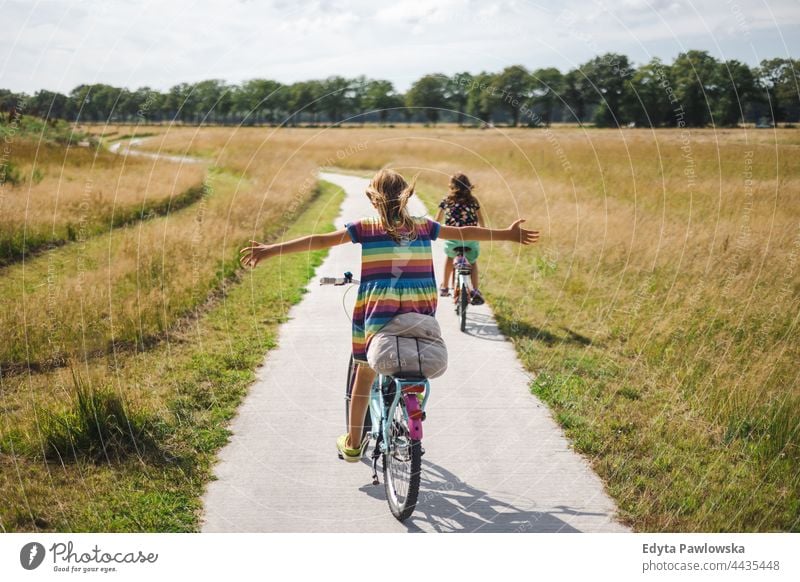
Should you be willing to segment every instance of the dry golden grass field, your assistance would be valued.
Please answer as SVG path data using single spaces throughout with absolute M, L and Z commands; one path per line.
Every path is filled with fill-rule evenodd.
M 14 140 L 11 159 L 23 180 L 14 188 L 9 187 L 0 207 L 0 266 L 21 260 L 24 253 L 29 256 L 44 247 L 79 240 L 146 217 L 165 214 L 195 200 L 203 179 L 204 169 L 199 165 L 180 165 L 162 161 L 131 157 L 127 158 L 89 147 L 72 146 L 68 148 L 29 136 Z
M 797 363 L 800 359 L 800 130 L 661 130 L 392 128 L 232 128 L 148 127 L 142 149 L 203 158 L 207 174 L 202 196 L 182 209 L 62 246 L 0 271 L 1 319 L 7 340 L 0 349 L 2 392 L 0 523 L 7 529 L 59 529 L 182 530 L 196 528 L 192 510 L 209 461 L 225 434 L 202 423 L 228 416 L 245 389 L 258 353 L 234 338 L 261 333 L 248 311 L 259 308 L 267 326 L 276 325 L 288 303 L 269 308 L 244 293 L 234 261 L 238 247 L 251 236 L 276 236 L 294 223 L 297 235 L 330 227 L 339 193 L 327 187 L 316 197 L 315 170 L 326 165 L 367 174 L 387 164 L 408 176 L 419 174 L 419 194 L 432 210 L 445 191 L 448 176 L 459 169 L 471 177 L 490 224 L 499 228 L 520 215 L 543 232 L 536 250 L 486 245 L 482 254 L 482 289 L 525 366 L 536 376 L 530 389 L 547 403 L 573 443 L 601 475 L 627 523 L 642 531 L 800 531 L 800 392 Z M 97 459 L 88 434 L 85 454 L 65 462 L 63 451 L 47 442 L 68 442 L 80 414 L 78 393 L 105 394 L 119 394 L 143 416 L 137 421 L 164 458 L 179 459 L 166 468 L 121 446 L 118 459 Z M 103 494 L 91 509 L 43 510 L 69 487 L 76 470 Z M 308 274 L 307 258 L 284 264 L 286 298 Z M 211 321 L 220 336 L 207 340 L 221 352 L 213 357 L 188 330 Z M 134 133 L 136 128 L 90 128 L 107 139 Z M 177 484 L 172 498 L 157 497 L 165 475 Z M 165 184 L 178 170 L 161 162 L 156 183 Z M 115 191 L 113 169 L 94 187 Z M 130 502 L 131 488 L 146 491 Z

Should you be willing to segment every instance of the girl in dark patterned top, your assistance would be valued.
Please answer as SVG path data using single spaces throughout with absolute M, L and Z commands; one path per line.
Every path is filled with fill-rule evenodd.
M 449 187 L 449 195 L 440 202 L 435 221 L 454 227 L 473 226 L 485 226 L 478 199 L 472 194 L 473 186 L 468 177 L 462 173 L 457 173 L 451 176 Z M 453 277 L 454 272 L 452 259 L 456 256 L 455 248 L 460 246 L 469 247 L 469 251 L 465 253 L 465 257 L 472 266 L 471 281 L 473 289 L 471 299 L 473 305 L 483 304 L 484 300 L 479 290 L 478 283 L 479 279 L 477 260 L 480 250 L 478 241 L 446 240 L 445 245 L 445 251 L 447 258 L 444 265 L 444 276 L 440 289 L 440 296 L 450 296 L 449 286 Z

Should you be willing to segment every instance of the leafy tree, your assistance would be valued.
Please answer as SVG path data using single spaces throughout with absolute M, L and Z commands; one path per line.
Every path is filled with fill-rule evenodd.
M 493 105 L 507 111 L 512 120 L 512 126 L 516 127 L 519 123 L 521 109 L 529 99 L 531 86 L 529 73 L 523 66 L 515 65 L 506 68 L 493 79 L 492 88 L 493 86 L 492 99 Z
M 639 67 L 630 80 L 631 97 L 622 105 L 622 114 L 625 119 L 635 122 L 637 126 L 645 126 L 658 127 L 670 124 L 673 119 L 674 99 L 671 95 L 670 74 L 670 67 L 662 63 L 660 59 L 654 58 L 648 63 Z
M 115 107 L 113 118 L 115 120 L 121 120 L 131 122 L 136 118 L 140 107 L 136 92 L 125 89 L 121 89 Z
M 245 82 L 232 93 L 232 108 L 242 120 L 254 120 L 257 124 L 264 120 L 271 122 L 275 122 L 281 112 L 288 109 L 289 93 L 285 86 L 276 81 L 267 79 L 253 79 Z
M 66 119 L 69 102 L 67 96 L 60 93 L 45 90 L 41 90 L 28 100 L 26 109 L 27 113 L 49 120 Z
M 447 79 L 445 86 L 445 98 L 451 108 L 457 112 L 457 121 L 459 125 L 463 124 L 468 104 L 470 90 L 473 82 L 473 78 L 471 74 L 467 72 L 461 72 Z
M 553 114 L 555 110 L 559 105 L 563 88 L 563 76 L 559 70 L 553 67 L 540 69 L 533 72 L 531 82 L 532 104 L 539 113 L 543 122 L 546 126 L 550 125 L 553 119 Z
M 594 120 L 598 126 L 614 126 L 630 120 L 642 125 L 662 126 L 679 121 L 688 126 L 702 126 L 713 122 L 721 126 L 732 126 L 744 120 L 772 117 L 775 122 L 800 119 L 800 61 L 782 58 L 763 60 L 757 70 L 735 60 L 720 63 L 705 51 L 689 51 L 679 54 L 671 66 L 655 59 L 635 70 L 626 56 L 612 53 L 604 54 L 565 74 L 552 67 L 539 69 L 530 74 L 520 65 L 507 67 L 499 73 L 459 73 L 450 78 L 440 75 L 427 75 L 417 80 L 405 96 L 398 94 L 389 81 L 333 76 L 321 81 L 309 80 L 286 86 L 269 79 L 253 79 L 234 86 L 217 79 L 178 84 L 163 93 L 144 87 L 132 91 L 103 84 L 78 85 L 68 95 L 42 90 L 30 97 L 0 89 L 0 115 L 10 117 L 17 109 L 47 118 L 58 118 L 96 121 L 179 120 L 189 124 L 210 121 L 251 123 L 274 122 L 285 113 L 294 125 L 302 119 L 316 120 L 320 113 L 336 124 L 352 113 L 376 112 L 381 123 L 386 123 L 395 108 L 410 121 L 416 113 L 435 125 L 442 117 L 441 110 L 449 110 L 460 125 L 468 115 L 489 123 L 497 115 L 518 126 L 524 108 L 532 108 L 546 125 L 557 119 Z M 21 97 L 28 101 L 26 108 L 16 104 Z
M 223 80 L 211 79 L 195 83 L 192 87 L 191 91 L 193 98 L 191 102 L 194 110 L 194 116 L 200 118 L 201 122 L 207 120 L 216 121 L 228 114 L 232 107 L 232 94 L 231 89 Z
M 295 126 L 300 119 L 302 113 L 307 113 L 315 122 L 317 113 L 319 110 L 319 103 L 317 100 L 320 94 L 321 87 L 319 81 L 306 81 L 294 83 L 290 87 L 289 92 L 290 96 L 289 100 L 290 118 Z
M 193 86 L 186 83 L 181 83 L 170 88 L 164 100 L 164 106 L 171 119 L 183 121 L 184 123 L 194 121 L 199 122 L 199 118 L 197 115 L 198 104 L 197 95 L 194 91 Z
M 718 94 L 715 99 L 713 108 L 715 123 L 720 126 L 732 127 L 745 120 L 745 115 L 759 98 L 756 86 L 756 77 L 748 66 L 736 60 L 730 60 L 718 65 Z
M 184 112 L 184 105 L 190 91 L 188 85 L 182 83 L 174 86 L 169 89 L 164 97 L 163 104 L 163 109 L 169 120 L 176 121 L 181 119 Z
M 339 123 L 349 107 L 349 97 L 348 92 L 351 87 L 351 82 L 344 78 L 339 76 L 331 76 L 320 83 L 320 107 L 327 115 L 330 122 L 335 123 Z
M 713 102 L 718 95 L 718 61 L 706 51 L 691 50 L 679 55 L 671 66 L 672 82 L 675 94 L 678 101 L 678 106 L 682 108 L 685 115 L 684 121 L 687 126 L 702 127 L 713 121 L 711 115 Z
M 756 73 L 760 84 L 767 92 L 774 122 L 791 121 L 796 121 L 800 120 L 800 65 L 800 61 L 786 58 L 777 58 L 773 59 L 762 60 Z
M 154 121 L 161 121 L 166 115 L 166 94 L 157 91 L 149 87 L 145 86 L 137 89 L 123 96 L 120 106 L 127 116 L 132 120 L 139 123 L 146 123 Z
M 78 118 L 91 121 L 108 121 L 112 119 L 122 90 L 105 84 L 95 84 L 91 85 L 80 85 L 74 89 L 70 94 L 70 98 L 73 102 Z
M 345 91 L 346 101 L 346 113 L 355 117 L 359 117 L 359 122 L 364 123 L 364 114 L 366 107 L 366 95 L 370 81 L 363 74 L 349 81 L 349 88 Z
M 588 105 L 595 101 L 595 94 L 590 82 L 579 68 L 568 72 L 563 78 L 563 97 L 566 104 L 570 110 L 570 115 L 579 123 L 585 120 Z
M 7 89 L 0 89 L 0 116 L 6 116 L 7 119 L 10 120 L 17 106 L 20 96 Z
M 426 75 L 414 83 L 406 95 L 406 106 L 413 108 L 423 108 L 427 121 L 435 125 L 438 121 L 440 114 L 440 110 L 447 106 L 446 91 L 446 77 L 438 74 Z
M 373 80 L 367 82 L 362 105 L 366 111 L 377 111 L 379 118 L 381 124 L 385 124 L 391 110 L 401 107 L 403 103 L 402 99 L 395 91 L 393 85 L 390 81 L 380 80 Z
M 494 75 L 486 72 L 483 72 L 473 77 L 473 83 L 468 95 L 466 109 L 470 115 L 487 123 L 491 122 L 492 118 L 492 106 L 493 102 L 492 93 L 493 89 Z
M 615 127 L 623 123 L 622 110 L 631 95 L 628 84 L 635 71 L 626 56 L 614 53 L 607 53 L 591 60 L 582 66 L 581 69 L 591 83 L 599 102 L 594 115 L 595 124 L 600 127 Z

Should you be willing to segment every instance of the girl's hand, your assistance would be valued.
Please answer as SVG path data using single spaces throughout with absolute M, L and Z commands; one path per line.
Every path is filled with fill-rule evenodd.
M 506 230 L 508 234 L 507 240 L 525 245 L 532 244 L 538 242 L 539 236 L 539 231 L 523 229 L 520 225 L 526 219 L 518 219 Z
M 252 240 L 250 242 L 253 246 L 246 247 L 240 250 L 240 262 L 242 266 L 255 268 L 260 261 L 270 258 L 274 253 L 274 246 L 262 244 Z

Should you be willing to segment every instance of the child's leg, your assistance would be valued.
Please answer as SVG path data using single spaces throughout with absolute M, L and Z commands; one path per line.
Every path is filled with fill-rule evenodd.
M 376 372 L 366 365 L 357 365 L 354 383 L 351 396 L 350 407 L 349 446 L 352 448 L 360 447 L 363 431 L 363 422 L 365 418 L 369 400 L 371 386 L 376 376 Z
M 446 256 L 445 258 L 444 273 L 444 277 L 440 286 L 443 287 L 452 287 L 451 282 L 453 275 L 454 271 L 453 266 L 452 259 Z
M 471 264 L 471 283 L 473 289 L 479 289 L 479 284 L 478 286 L 479 278 L 479 273 L 478 264 L 476 260 L 475 262 Z

